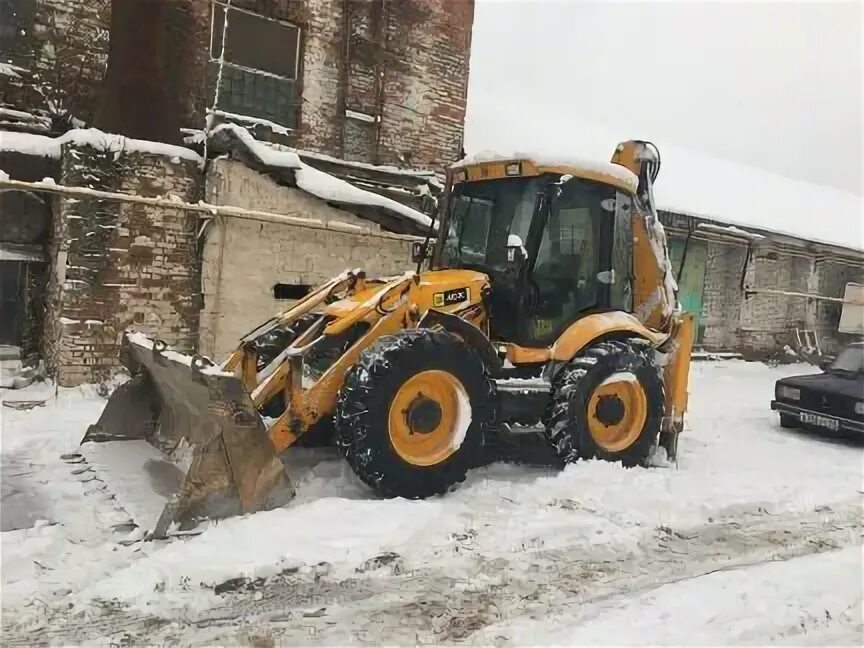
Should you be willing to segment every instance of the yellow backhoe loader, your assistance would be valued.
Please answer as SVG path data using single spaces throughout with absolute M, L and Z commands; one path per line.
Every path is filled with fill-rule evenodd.
M 385 279 L 368 278 L 361 270 L 347 271 L 313 290 L 284 313 L 251 331 L 219 366 L 204 357 L 179 355 L 140 333 L 126 332 L 122 347 L 123 361 L 134 377 L 114 392 L 97 424 L 91 426 L 82 442 L 81 455 L 110 442 L 137 440 L 159 452 L 145 462 L 153 483 L 160 460 L 174 467 L 176 492 L 166 492 L 160 519 L 147 531 L 159 537 L 176 525 L 182 529 L 204 518 L 248 513 L 284 504 L 294 492 L 279 456 L 291 446 L 313 437 L 336 445 L 358 478 L 384 497 L 423 498 L 443 493 L 463 480 L 489 441 L 513 424 L 537 424 L 550 448 L 564 463 L 594 457 L 631 466 L 643 464 L 659 443 L 674 458 L 686 408 L 693 319 L 680 311 L 664 233 L 655 209 L 652 187 L 661 166 L 658 150 L 646 141 L 620 143 L 610 163 L 553 163 L 527 158 L 466 160 L 449 169 L 435 240 L 415 247 L 417 270 Z

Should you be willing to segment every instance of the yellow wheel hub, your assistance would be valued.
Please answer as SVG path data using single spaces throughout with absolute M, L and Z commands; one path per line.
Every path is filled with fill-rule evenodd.
M 392 447 L 403 460 L 416 466 L 431 466 L 441 463 L 453 454 L 461 445 L 470 423 L 470 404 L 464 388 L 459 380 L 450 373 L 439 370 L 427 370 L 416 374 L 406 381 L 395 394 L 390 406 L 388 419 L 389 435 Z
M 595 389 L 590 398 L 587 409 L 588 428 L 593 440 L 599 447 L 608 452 L 619 452 L 627 449 L 638 439 L 646 422 L 648 410 L 647 397 L 644 390 L 633 374 L 614 374 Z

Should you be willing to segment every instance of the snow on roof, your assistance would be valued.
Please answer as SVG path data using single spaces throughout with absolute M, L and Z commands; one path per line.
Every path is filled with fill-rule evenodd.
M 275 133 L 288 136 L 293 130 L 267 119 L 219 110 L 212 111 L 208 109 L 207 113 L 211 113 L 217 116 L 226 118 L 251 125 L 260 125 L 268 127 Z
M 662 167 L 654 190 L 658 209 L 695 216 L 718 222 L 768 231 L 864 252 L 864 200 L 860 195 L 826 186 L 795 180 L 764 170 L 703 155 L 660 143 L 659 147 L 662 159 Z
M 13 261 L 36 262 L 41 262 L 45 261 L 45 256 L 39 245 L 9 243 L 0 241 L 0 261 Z
M 663 163 L 653 191 L 658 209 L 702 218 L 724 224 L 767 231 L 864 252 L 864 200 L 859 194 L 785 177 L 779 174 L 689 150 L 655 139 Z M 569 159 L 569 151 L 594 159 L 610 159 L 618 143 L 629 139 L 632 135 L 578 119 L 564 119 L 551 109 L 537 106 L 531 107 L 531 129 L 525 127 L 525 110 L 502 112 L 499 102 L 490 102 L 489 97 L 478 94 L 471 100 L 476 103 L 466 122 L 466 147 L 469 153 L 485 150 L 489 147 L 536 151 L 550 159 Z
M 375 165 L 356 161 L 346 160 L 320 153 L 296 149 L 279 145 L 273 145 L 281 150 L 285 150 L 297 153 L 301 157 L 339 164 L 341 166 L 384 172 L 395 175 L 426 178 L 435 176 L 435 171 L 427 169 L 405 169 L 389 165 Z
M 176 157 L 200 163 L 202 158 L 193 150 L 179 146 L 157 142 L 127 138 L 123 136 L 105 133 L 97 129 L 73 129 L 58 137 L 53 138 L 46 136 L 20 132 L 0 131 L 0 151 L 8 151 L 59 159 L 63 143 L 73 143 L 79 146 L 90 146 L 99 150 L 111 151 L 143 152 L 172 157 Z
M 431 223 L 430 217 L 399 202 L 360 188 L 304 163 L 296 152 L 287 150 L 278 150 L 257 140 L 244 128 L 231 124 L 220 124 L 212 133 L 229 132 L 242 142 L 247 149 L 262 165 L 278 168 L 286 168 L 294 170 L 295 180 L 299 188 L 324 200 L 339 203 L 381 207 L 398 214 L 425 227 L 429 227 Z
M 485 151 L 467 156 L 452 166 L 453 169 L 481 163 L 514 160 L 529 160 L 539 166 L 546 166 L 550 167 L 559 166 L 582 169 L 596 173 L 611 176 L 635 191 L 638 185 L 638 177 L 628 169 L 620 165 L 609 162 L 564 156 L 551 156 L 540 153 L 526 153 L 522 152 L 508 153 L 500 153 L 489 151 Z

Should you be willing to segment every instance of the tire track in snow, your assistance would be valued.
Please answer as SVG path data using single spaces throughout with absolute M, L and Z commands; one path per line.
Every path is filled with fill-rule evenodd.
M 520 553 L 490 558 L 480 556 L 456 557 L 450 562 L 406 572 L 399 556 L 386 556 L 350 580 L 332 578 L 325 566 L 309 573 L 285 573 L 265 583 L 248 583 L 224 595 L 224 604 L 200 614 L 179 613 L 171 620 L 109 605 L 71 619 L 59 611 L 47 612 L 42 628 L 15 626 L 14 611 L 4 611 L 3 646 L 93 643 L 187 645 L 192 644 L 253 645 L 292 644 L 468 643 L 489 644 L 495 637 L 483 636 L 483 629 L 505 620 L 539 618 L 552 614 L 578 614 L 586 606 L 612 605 L 618 597 L 651 591 L 665 584 L 696 578 L 719 570 L 742 569 L 774 560 L 785 560 L 862 544 L 861 500 L 857 498 L 832 508 L 822 507 L 806 514 L 742 514 L 689 530 L 659 528 L 640 543 L 639 551 L 610 560 L 607 554 L 586 554 L 581 547 Z

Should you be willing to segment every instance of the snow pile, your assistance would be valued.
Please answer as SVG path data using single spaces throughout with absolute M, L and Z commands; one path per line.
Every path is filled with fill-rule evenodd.
M 424 534 L 440 515 L 444 506 L 441 502 L 397 500 L 393 501 L 353 501 L 340 498 L 324 498 L 294 508 L 267 511 L 248 517 L 223 520 L 194 539 L 172 543 L 82 591 L 79 600 L 85 604 L 92 599 L 119 600 L 141 607 L 164 605 L 165 593 L 181 591 L 184 584 L 209 590 L 232 578 L 269 578 L 287 569 L 328 562 L 350 575 L 356 566 L 382 552 L 392 550 L 403 552 L 425 541 Z
M 79 146 L 89 146 L 101 151 L 122 152 L 139 152 L 155 154 L 171 158 L 175 157 L 199 163 L 201 162 L 201 157 L 189 148 L 157 142 L 127 138 L 123 136 L 105 133 L 97 129 L 89 129 L 73 129 L 56 138 L 27 133 L 0 131 L 0 151 L 14 152 L 57 159 L 61 156 L 62 144 L 69 143 Z
M 165 349 L 160 351 L 161 355 L 170 360 L 191 367 L 193 362 L 194 356 L 178 352 L 166 345 Z M 147 349 L 154 349 L 154 341 L 141 332 L 130 329 L 126 331 L 130 342 Z M 217 364 L 209 365 L 207 363 L 199 365 L 200 373 L 217 376 L 233 376 L 233 373 L 222 371 Z
M 223 124 L 214 129 L 213 135 L 223 132 L 227 132 L 240 141 L 261 164 L 269 167 L 293 169 L 298 188 L 327 201 L 359 205 L 381 207 L 398 214 L 424 227 L 429 227 L 432 221 L 428 216 L 399 202 L 362 189 L 304 163 L 296 152 L 289 150 L 278 150 L 254 139 L 250 133 L 241 127 L 231 124 Z
M 638 185 L 638 177 L 628 169 L 620 165 L 586 158 L 580 158 L 569 155 L 546 155 L 538 152 L 532 153 L 519 152 L 511 153 L 499 153 L 491 151 L 484 151 L 466 156 L 451 167 L 455 169 L 486 162 L 529 160 L 538 166 L 553 167 L 571 167 L 610 177 L 628 186 L 634 193 Z

